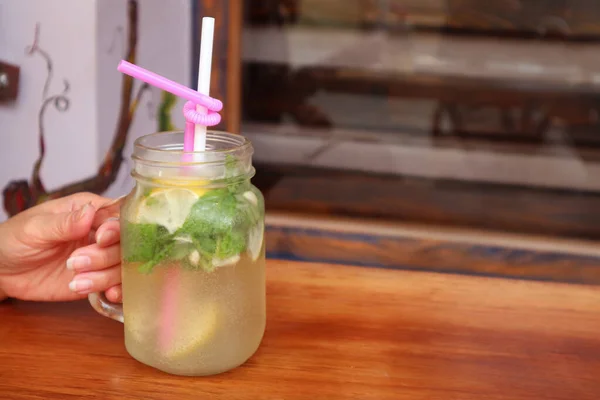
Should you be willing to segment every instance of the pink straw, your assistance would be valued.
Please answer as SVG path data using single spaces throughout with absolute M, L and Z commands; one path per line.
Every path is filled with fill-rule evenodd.
M 158 338 L 159 343 L 159 347 L 163 353 L 166 353 L 173 344 L 174 339 L 177 333 L 176 319 L 176 314 L 178 310 L 177 304 L 178 300 L 178 289 L 180 285 L 181 278 L 181 274 L 177 267 L 170 267 L 166 272 L 163 293 L 161 297 L 161 310 L 159 315 L 160 327 Z
M 198 124 L 206 126 L 214 126 L 219 124 L 221 120 L 221 116 L 217 112 L 222 110 L 223 105 L 220 100 L 212 98 L 171 80 L 122 59 L 118 66 L 118 71 L 175 95 L 188 100 L 184 107 L 184 115 L 186 120 L 186 124 L 184 134 L 184 153 L 194 152 L 194 124 Z M 196 105 L 204 106 L 208 110 L 208 114 L 202 114 L 196 111 Z M 189 162 L 193 161 L 191 154 L 184 154 L 184 162 Z
M 186 162 L 192 162 L 194 159 L 192 152 L 194 151 L 194 141 L 195 137 L 194 132 L 195 128 L 194 123 L 186 121 L 185 126 L 184 134 L 183 161 Z
M 215 112 L 221 111 L 223 107 L 223 103 L 221 101 L 202 94 L 194 90 L 156 74 L 136 65 L 130 63 L 122 59 L 117 69 L 121 72 L 134 78 L 142 81 L 192 102 L 192 103 L 204 106 L 209 110 Z
M 177 268 L 173 268 L 166 271 L 163 293 L 161 297 L 161 310 L 159 315 L 160 327 L 158 338 L 159 343 L 159 347 L 164 354 L 172 345 L 177 333 L 176 323 L 178 310 L 177 306 L 178 296 L 178 290 L 181 280 L 181 273 Z M 183 162 L 190 162 L 194 161 L 193 153 L 194 149 L 195 129 L 194 123 L 186 121 L 184 135 L 184 147 Z M 190 169 L 183 167 L 183 174 L 190 174 Z
M 218 125 L 222 117 L 217 113 L 223 108 L 222 102 L 200 93 L 168 79 L 123 60 L 118 66 L 118 70 L 123 73 L 180 97 L 188 100 L 184 108 L 184 114 L 186 121 L 184 133 L 183 162 L 190 162 L 194 160 L 195 124 L 210 126 Z M 176 332 L 177 297 L 181 273 L 176 268 L 167 272 L 162 300 L 160 316 L 159 346 L 164 353 L 172 345 Z M 199 113 L 196 109 L 198 104 L 207 108 L 207 114 Z

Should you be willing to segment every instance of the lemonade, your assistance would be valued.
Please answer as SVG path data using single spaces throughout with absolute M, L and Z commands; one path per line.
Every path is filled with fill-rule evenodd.
M 265 326 L 264 207 L 261 194 L 249 184 L 231 185 L 225 188 L 203 189 L 205 182 L 196 180 L 183 185 L 181 180 L 155 180 L 145 184 L 138 184 L 137 190 L 122 210 L 123 306 L 126 348 L 133 357 L 144 363 L 164 371 L 180 375 L 208 375 L 228 370 L 245 362 L 256 350 L 261 340 Z
M 133 158 L 136 164 L 132 173 L 137 184 L 121 206 L 121 235 L 123 306 L 112 304 L 99 295 L 93 295 L 90 301 L 99 312 L 124 323 L 125 345 L 131 356 L 143 363 L 172 374 L 196 376 L 217 374 L 239 366 L 252 356 L 260 344 L 265 328 L 266 312 L 265 283 L 264 200 L 259 190 L 250 183 L 254 170 L 250 162 L 253 149 L 242 136 L 218 132 L 207 135 L 208 150 L 199 163 L 187 164 L 182 162 L 181 152 L 173 151 L 172 143 L 182 143 L 181 133 L 150 134 L 137 140 Z

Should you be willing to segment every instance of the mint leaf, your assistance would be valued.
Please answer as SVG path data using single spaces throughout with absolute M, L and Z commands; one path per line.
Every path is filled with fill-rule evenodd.
M 157 244 L 167 239 L 168 231 L 164 227 L 153 224 L 135 224 L 126 222 L 123 229 L 121 242 L 124 259 L 125 261 L 140 262 L 146 262 L 152 260 L 155 256 Z
M 125 222 L 123 227 L 121 243 L 124 262 L 139 262 L 144 263 L 139 269 L 150 272 L 154 266 L 158 264 L 167 256 L 170 249 L 169 244 L 171 241 L 171 236 L 165 227 L 154 224 L 137 224 Z
M 208 258 L 213 255 L 216 251 L 217 247 L 217 243 L 216 239 L 212 236 L 198 236 L 197 234 L 194 240 L 195 249 Z
M 237 201 L 234 195 L 228 191 L 223 189 L 217 189 L 207 193 L 198 200 L 193 206 L 184 224 L 176 234 L 188 234 L 197 240 L 203 237 L 229 233 L 236 224 L 236 221 L 239 217 L 237 210 Z
M 173 234 L 169 234 L 166 228 L 158 225 L 125 223 L 122 238 L 124 260 L 128 262 L 140 262 L 139 272 L 148 273 L 156 266 L 168 259 L 176 260 L 185 268 L 194 270 L 202 269 L 208 272 L 214 270 L 213 260 L 223 260 L 240 254 L 246 250 L 248 230 L 258 222 L 262 215 L 261 210 L 245 198 L 242 191 L 233 191 L 229 185 L 228 188 L 211 190 L 199 198 L 192 207 L 182 227 Z M 237 189 L 244 188 L 240 184 Z
M 255 218 L 251 211 L 251 205 L 246 201 L 239 201 L 242 196 L 225 189 L 218 189 L 207 193 L 194 204 L 185 222 L 176 235 L 188 235 L 192 237 L 198 251 L 202 256 L 202 260 L 209 263 L 208 267 L 205 263 L 205 270 L 209 267 L 213 259 L 225 259 L 242 253 L 246 247 L 246 233 Z M 258 216 L 258 212 L 254 211 Z
M 138 271 L 142 273 L 148 273 L 152 272 L 153 268 L 159 264 L 169 256 L 173 250 L 174 244 L 172 241 L 171 243 L 167 244 L 161 249 L 155 253 L 154 257 L 149 261 L 138 267 Z
M 229 234 L 221 236 L 218 241 L 214 254 L 218 259 L 223 259 L 231 257 L 239 254 L 245 250 L 246 244 L 246 239 L 244 234 L 238 231 L 230 231 Z

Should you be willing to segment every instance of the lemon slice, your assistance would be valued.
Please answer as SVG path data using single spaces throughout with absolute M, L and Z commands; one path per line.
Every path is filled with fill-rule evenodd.
M 181 188 L 169 188 L 167 189 L 153 189 L 150 194 L 142 200 L 137 209 L 136 220 L 137 223 L 155 224 L 163 226 L 172 234 L 183 225 L 192 207 L 200 196 L 192 190 Z
M 189 356 L 208 344 L 217 335 L 218 319 L 218 309 L 216 303 L 209 303 L 201 305 L 196 315 L 186 313 L 185 317 L 181 320 L 177 330 L 176 338 L 172 344 L 165 352 L 165 356 L 172 359 Z
M 247 244 L 247 251 L 250 255 L 252 261 L 256 261 L 260 255 L 262 249 L 264 237 L 264 221 L 260 221 L 249 230 Z M 256 194 L 251 191 L 247 191 L 242 195 L 252 206 L 257 207 L 258 205 L 258 199 Z
M 200 197 L 204 195 L 209 189 L 198 187 L 196 186 L 202 186 L 208 184 L 209 182 L 205 180 L 193 179 L 170 179 L 156 178 L 152 181 L 157 184 L 168 187 L 180 187 L 191 191 L 195 193 Z M 161 188 L 157 188 L 152 191 L 166 190 L 167 189 Z
M 192 207 L 196 201 L 209 190 L 200 187 L 208 182 L 204 180 L 192 179 L 167 179 L 157 178 L 152 180 L 155 184 L 167 186 L 166 188 L 157 187 L 151 190 L 149 195 L 143 198 L 139 204 L 136 215 L 136 222 L 141 223 L 156 224 L 164 226 L 171 234 L 183 225 Z
M 264 234 L 264 223 L 260 220 L 254 227 L 250 228 L 249 232 L 247 245 L 247 249 L 252 261 L 256 261 L 259 257 L 263 246 Z

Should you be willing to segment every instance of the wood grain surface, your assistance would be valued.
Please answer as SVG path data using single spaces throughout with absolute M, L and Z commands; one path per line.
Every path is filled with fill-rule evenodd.
M 128 356 L 123 345 L 123 329 L 121 324 L 98 316 L 85 301 L 65 304 L 9 302 L 0 303 L 0 398 L 5 400 L 56 399 L 294 399 L 600 399 L 600 292 L 596 287 L 367 268 L 268 260 L 268 323 L 263 343 L 256 354 L 243 366 L 224 374 L 206 378 L 187 378 L 168 375 L 140 364 Z
M 571 251 L 560 250 L 555 242 L 555 248 L 537 249 L 509 245 L 477 243 L 472 241 L 456 241 L 428 236 L 422 233 L 414 236 L 402 235 L 390 235 L 342 232 L 319 228 L 307 228 L 276 226 L 267 226 L 266 234 L 267 254 L 275 258 L 308 262 L 321 262 L 369 267 L 424 271 L 546 281 L 581 284 L 600 285 L 600 256 L 596 254 L 578 254 L 577 250 Z

